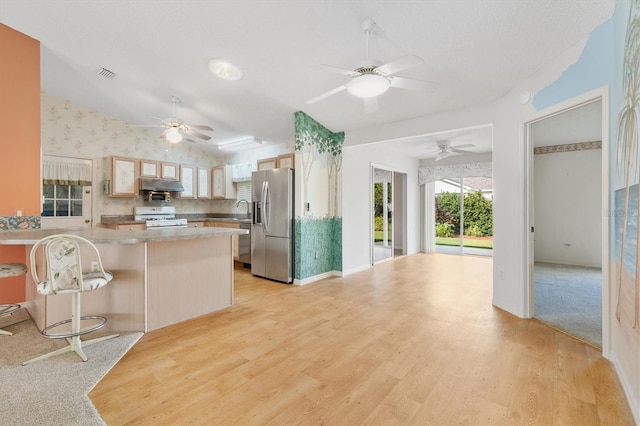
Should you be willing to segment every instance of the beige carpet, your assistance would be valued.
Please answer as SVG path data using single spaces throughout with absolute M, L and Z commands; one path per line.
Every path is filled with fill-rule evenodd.
M 41 336 L 38 330 L 25 311 L 21 310 L 13 315 L 9 322 L 22 321 L 6 327 L 7 320 L 3 318 L 0 328 L 13 332 L 14 336 L 0 336 L 0 425 L 101 425 L 105 424 L 88 397 L 88 393 L 131 347 L 141 337 L 143 333 L 121 333 L 120 337 L 104 341 L 84 348 L 88 361 L 84 362 L 74 353 L 68 353 L 22 367 L 24 361 L 64 346 L 66 342 L 47 339 Z M 100 333 L 91 333 L 87 338 L 98 337 Z

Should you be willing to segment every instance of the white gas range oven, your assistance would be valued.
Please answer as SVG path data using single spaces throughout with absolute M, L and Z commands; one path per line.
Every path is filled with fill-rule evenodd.
M 158 228 L 185 228 L 188 226 L 186 218 L 175 218 L 175 207 L 171 206 L 142 206 L 140 207 L 134 207 L 134 219 L 137 221 L 145 221 L 147 229 Z

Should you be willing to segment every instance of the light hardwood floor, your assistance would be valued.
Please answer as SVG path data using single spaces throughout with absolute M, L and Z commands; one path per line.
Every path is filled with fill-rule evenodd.
M 236 269 L 236 302 L 234 307 L 146 334 L 89 394 L 107 425 L 136 424 L 185 425 L 291 424 L 336 425 L 373 424 L 444 424 L 633 425 L 633 418 L 609 362 L 594 348 L 532 320 L 519 319 L 491 305 L 492 259 L 432 254 L 417 254 L 382 263 L 367 271 L 342 278 L 333 278 L 300 287 L 253 278 L 247 270 Z

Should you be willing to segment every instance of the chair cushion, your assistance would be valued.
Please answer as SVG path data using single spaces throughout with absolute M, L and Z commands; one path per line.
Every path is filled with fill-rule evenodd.
M 105 270 L 105 276 L 98 272 L 94 272 L 88 273 L 83 274 L 83 291 L 90 291 L 95 290 L 104 286 L 113 279 L 113 275 L 109 272 Z
M 27 272 L 27 266 L 21 263 L 0 263 L 0 278 L 4 278 L 8 277 L 17 276 L 23 274 Z

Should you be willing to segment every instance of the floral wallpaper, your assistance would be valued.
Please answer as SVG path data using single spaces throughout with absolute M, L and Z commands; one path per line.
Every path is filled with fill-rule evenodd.
M 110 177 L 110 165 L 108 157 L 118 156 L 163 161 L 205 167 L 212 167 L 217 165 L 243 163 L 292 151 L 292 147 L 285 144 L 268 146 L 259 150 L 239 153 L 226 157 L 213 155 L 200 151 L 189 143 L 169 144 L 159 138 L 158 133 L 148 129 L 128 126 L 123 122 L 44 92 L 41 95 L 41 145 L 43 154 L 88 159 L 93 160 L 94 191 L 93 218 L 94 223 L 99 223 L 101 215 L 131 215 L 134 207 L 144 204 L 141 198 L 112 198 L 102 194 L 101 187 L 102 181 Z M 173 203 L 179 213 L 239 213 L 234 200 L 183 200 L 175 197 Z

